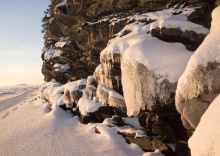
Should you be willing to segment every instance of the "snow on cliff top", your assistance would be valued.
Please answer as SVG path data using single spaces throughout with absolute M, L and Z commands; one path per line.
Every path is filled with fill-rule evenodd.
M 194 8 L 180 7 L 179 10 L 174 8 L 139 15 L 135 15 L 128 18 L 131 20 L 136 20 L 136 22 L 128 25 L 116 35 L 116 37 L 110 40 L 106 48 L 101 52 L 100 57 L 100 61 L 102 62 L 107 59 L 114 61 L 113 56 L 114 54 L 118 54 L 122 55 L 122 61 L 132 64 L 136 68 L 137 63 L 141 63 L 145 65 L 148 69 L 153 71 L 157 77 L 164 77 L 158 81 L 161 81 L 166 78 L 171 82 L 177 82 L 179 78 L 184 71 L 187 63 L 192 54 L 193 53 L 186 50 L 185 46 L 180 43 L 168 43 L 157 39 L 152 37 L 148 34 L 152 29 L 159 28 L 174 28 L 179 29 L 184 32 L 187 31 L 193 31 L 199 34 L 208 34 L 209 30 L 203 26 L 187 21 L 187 16 L 191 14 L 194 10 Z M 148 21 L 157 20 L 147 25 L 143 23 L 137 22 L 142 19 L 147 19 Z M 174 16 L 173 12 L 182 12 L 179 14 Z M 114 19 L 116 23 L 118 19 Z
M 135 40 L 134 44 L 127 48 L 125 52 L 124 53 L 123 60 L 122 60 L 124 63 L 132 65 L 135 69 L 140 62 L 144 65 L 149 69 L 153 71 L 158 78 L 162 76 L 162 78 L 158 80 L 161 82 L 164 79 L 166 79 L 173 83 L 177 82 L 180 76 L 183 72 L 189 59 L 192 54 L 192 52 L 187 51 L 185 47 L 182 44 L 178 43 L 168 43 L 160 40 L 149 35 L 141 35 L 143 36 L 138 36 Z
M 110 25 L 114 25 L 120 22 L 121 21 L 128 20 L 127 23 L 128 23 L 131 21 L 138 21 L 145 20 L 149 21 L 160 20 L 165 20 L 163 19 L 172 20 L 170 19 L 177 20 L 175 19 L 182 20 L 187 20 L 187 17 L 195 11 L 198 7 L 185 6 L 184 8 L 184 5 L 180 6 L 176 5 L 172 7 L 171 8 L 162 10 L 161 11 L 142 13 L 144 14 L 137 14 L 133 15 L 123 18 L 118 18 L 117 16 L 122 14 L 110 15 L 112 16 L 106 16 L 103 18 L 95 22 L 86 22 L 86 24 L 91 25 L 93 25 L 104 22 L 109 21 Z M 81 29 L 83 28 L 79 28 L 77 29 Z M 178 14 L 175 14 L 176 13 Z
M 219 30 L 220 22 L 220 7 L 217 7 L 212 13 L 212 20 L 210 32 L 207 36 L 203 42 L 198 48 L 195 52 L 190 59 L 188 63 L 185 71 L 180 78 L 178 84 L 177 90 L 179 93 L 183 89 L 184 85 L 186 82 L 187 78 L 192 71 L 199 65 L 206 66 L 208 62 L 220 62 L 220 28 Z
M 194 156 L 219 156 L 220 154 L 220 147 L 219 149 L 220 141 L 220 95 L 211 103 L 211 104 L 202 117 L 200 122 L 191 138 L 189 140 L 189 146 L 191 150 L 191 154 Z
M 120 32 L 116 38 L 111 40 L 109 45 L 101 52 L 101 60 L 106 57 L 113 57 L 113 54 L 116 53 L 121 54 L 123 62 L 126 62 L 136 67 L 137 63 L 141 63 L 151 70 L 155 72 L 157 77 L 163 76 L 163 79 L 159 79 L 161 81 L 166 78 L 171 82 L 177 82 L 177 81 L 185 69 L 187 63 L 189 59 L 193 52 L 186 50 L 185 46 L 180 43 L 168 43 L 160 40 L 156 38 L 152 37 L 148 34 L 146 34 L 152 27 L 151 25 L 147 25 L 135 23 L 132 24 L 128 25 Z M 120 37 L 125 30 L 131 30 L 132 32 L 122 37 Z M 168 24 L 172 25 L 172 22 Z

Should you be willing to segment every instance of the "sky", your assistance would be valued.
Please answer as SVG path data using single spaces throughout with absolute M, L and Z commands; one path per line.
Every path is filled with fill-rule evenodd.
M 41 68 L 42 64 L 41 55 L 43 47 L 43 34 L 41 34 L 42 25 L 41 21 L 45 11 L 49 4 L 49 0 L 0 0 L 0 86 L 9 86 L 21 84 L 43 84 L 43 76 L 41 73 Z

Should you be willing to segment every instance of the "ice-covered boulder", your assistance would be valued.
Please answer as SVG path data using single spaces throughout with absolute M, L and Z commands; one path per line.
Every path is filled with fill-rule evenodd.
M 218 95 L 218 97 L 211 103 L 209 107 L 206 111 L 202 117 L 200 122 L 197 127 L 194 133 L 190 139 L 189 140 L 189 146 L 191 150 L 191 154 L 194 156 L 219 156 L 220 154 L 220 150 L 219 146 L 220 142 L 220 130 L 219 132 L 220 126 L 220 95 Z
M 220 31 L 219 27 L 220 23 L 220 6 L 213 11 L 212 16 L 213 20 L 211 26 L 210 34 L 206 38 L 190 59 L 187 66 L 185 71 L 179 80 L 177 88 L 175 101 L 177 110 L 181 113 L 182 117 L 182 121 L 185 127 L 189 130 L 195 130 L 199 122 L 201 117 L 215 97 L 219 94 L 220 90 L 220 76 L 219 78 L 220 72 L 220 44 L 219 39 L 220 41 Z
M 180 76 L 185 69 L 185 67 L 192 53 L 186 50 L 186 49 L 182 44 L 178 43 L 169 43 L 161 41 L 148 35 L 143 35 L 137 37 L 134 41 L 133 45 L 126 49 L 124 53 L 121 65 L 122 71 L 122 80 L 124 95 L 126 103 L 127 108 L 127 112 L 129 116 L 137 116 L 141 110 L 150 108 L 155 105 L 173 104 L 177 81 Z

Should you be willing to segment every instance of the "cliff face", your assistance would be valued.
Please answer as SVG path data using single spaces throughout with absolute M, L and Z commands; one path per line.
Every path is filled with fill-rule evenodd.
M 44 52 L 42 58 L 44 61 L 42 72 L 45 76 L 45 80 L 48 81 L 55 79 L 64 83 L 70 80 L 76 80 L 81 78 L 85 78 L 89 75 L 93 74 L 94 70 L 99 63 L 99 55 L 103 48 L 104 49 L 107 44 L 108 40 L 114 37 L 114 34 L 118 33 L 127 24 L 126 22 L 132 23 L 136 20 L 129 20 L 128 17 L 137 14 L 142 14 L 147 12 L 165 9 L 170 7 L 179 2 L 166 0 L 160 1 L 144 1 L 138 0 L 134 1 L 124 0 L 111 0 L 101 1 L 97 0 L 91 1 L 69 1 L 62 3 L 62 1 L 53 1 L 52 3 L 50 16 L 47 32 L 48 36 L 46 40 Z M 197 13 L 192 13 L 188 18 L 188 20 L 209 27 L 210 25 L 210 15 L 212 4 L 212 2 L 206 2 L 202 3 L 201 1 L 188 2 L 188 5 L 195 4 L 195 6 L 202 6 L 202 8 L 198 9 Z M 56 63 L 61 64 L 67 64 L 71 67 L 65 72 L 60 72 L 56 71 L 54 66 Z M 112 86 L 119 86 L 116 76 L 121 74 L 119 70 L 114 73 L 116 73 L 112 80 Z M 161 38 L 165 36 L 157 36 L 162 33 L 156 31 L 152 33 L 152 35 Z M 152 22 L 142 18 L 139 22 L 146 23 Z M 172 36 L 168 36 L 165 40 L 171 40 Z M 183 37 L 186 42 L 190 42 L 187 37 Z M 117 62 L 115 62 L 114 67 L 118 68 Z M 199 42 L 194 44 L 198 46 L 201 41 L 197 41 Z M 123 19 L 118 22 L 114 19 Z M 110 23 L 115 22 L 115 25 Z M 179 14 L 177 12 L 173 14 Z
M 133 135 L 126 133 L 121 133 L 129 143 L 136 143 L 146 151 L 152 151 L 158 148 L 166 155 L 182 155 L 187 155 L 189 152 L 186 145 L 179 141 L 188 139 L 186 129 L 193 131 L 197 125 L 203 113 L 219 91 L 220 87 L 217 84 L 212 94 L 213 87 L 206 92 L 206 87 L 210 88 L 208 82 L 204 84 L 205 91 L 200 94 L 205 97 L 205 105 L 196 115 L 194 120 L 192 112 L 186 103 L 194 103 L 193 106 L 197 107 L 200 99 L 196 93 L 193 97 L 185 97 L 186 93 L 178 92 L 175 100 L 176 91 L 179 78 L 184 72 L 190 58 L 200 45 L 209 33 L 211 22 L 211 13 L 218 1 L 196 0 L 191 1 L 181 0 L 77 0 L 52 0 L 50 7 L 45 17 L 45 46 L 42 55 L 43 62 L 42 71 L 48 84 L 43 90 L 44 94 L 48 93 L 44 91 L 47 88 L 56 88 L 54 94 L 59 97 L 59 106 L 66 110 L 71 110 L 73 114 L 81 116 L 83 123 L 94 122 L 103 122 L 104 119 L 111 118 L 116 124 L 121 126 L 125 125 L 123 117 L 130 116 L 137 116 L 140 124 L 148 137 L 138 139 Z M 198 90 L 196 82 L 202 83 L 201 76 L 198 72 L 207 74 L 202 74 L 203 78 L 207 76 L 214 78 L 214 85 L 219 80 L 216 76 L 219 71 L 217 68 L 218 62 L 212 63 L 207 67 L 199 67 L 195 77 L 191 72 L 188 82 L 184 82 L 186 85 L 184 92 L 189 89 L 189 94 Z M 176 151 L 171 150 L 167 143 L 176 144 Z M 46 94 L 45 98 L 50 101 L 50 96 Z M 180 115 L 175 108 L 181 113 L 182 121 Z M 216 74 L 211 74 L 213 70 Z M 184 109 L 189 111 L 184 113 Z M 192 101 L 196 99 L 196 103 Z

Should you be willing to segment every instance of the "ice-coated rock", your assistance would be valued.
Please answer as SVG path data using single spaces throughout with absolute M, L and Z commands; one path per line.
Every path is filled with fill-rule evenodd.
M 220 33 L 219 29 L 220 19 L 219 21 L 220 8 L 218 7 L 213 11 L 212 16 L 213 20 L 211 26 L 210 34 L 206 38 L 190 59 L 190 60 L 185 71 L 179 80 L 177 88 L 175 102 L 176 100 L 176 106 L 177 110 L 181 113 L 184 126 L 189 130 L 195 130 L 199 122 L 201 117 L 215 97 L 219 94 L 220 90 L 220 70 L 219 65 L 220 67 L 220 45 L 219 47 Z
M 88 93 L 90 99 L 93 99 L 93 97 L 96 97 L 97 83 L 93 76 L 88 76 L 86 86 L 86 90 Z
M 100 56 L 100 59 L 102 63 L 97 67 L 94 73 L 95 78 L 98 82 L 99 84 L 103 84 L 110 88 L 114 89 L 116 91 L 121 94 L 123 94 L 122 92 L 121 75 L 120 60 L 121 62 L 121 55 L 116 53 L 113 53 L 109 54 L 105 54 Z
M 122 71 L 122 82 L 125 100 L 127 108 L 127 112 L 129 116 L 136 116 L 139 114 L 140 110 L 147 109 L 155 105 L 173 104 L 176 87 L 178 79 L 184 70 L 187 63 L 192 53 L 186 50 L 182 44 L 176 43 L 167 43 L 147 35 L 145 36 L 139 36 L 136 40 L 133 45 L 126 49 L 124 53 L 121 65 Z
M 104 85 L 100 84 L 99 85 L 97 89 L 97 97 L 100 99 L 98 100 L 104 104 L 108 104 L 108 105 L 116 108 L 120 108 L 121 110 L 126 112 L 126 107 L 124 99 L 125 98 L 118 93 Z
M 66 84 L 65 83 L 64 92 L 64 103 L 65 103 L 67 108 L 70 107 L 70 108 L 77 104 L 79 100 L 82 96 L 83 95 L 82 91 L 86 86 L 87 79 L 83 79 L 81 80 L 70 82 Z

